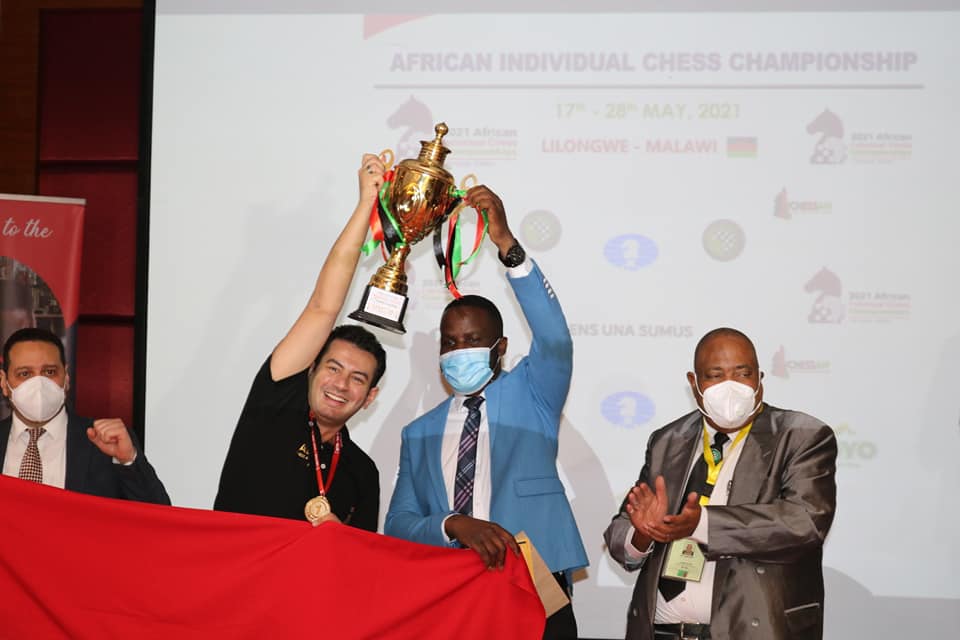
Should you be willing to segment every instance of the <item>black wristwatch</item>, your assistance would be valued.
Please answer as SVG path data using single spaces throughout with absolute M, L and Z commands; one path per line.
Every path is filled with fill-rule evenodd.
M 508 268 L 516 267 L 524 262 L 526 255 L 525 251 L 518 242 L 515 242 L 507 251 L 504 256 L 500 256 L 498 251 L 498 256 L 503 265 Z

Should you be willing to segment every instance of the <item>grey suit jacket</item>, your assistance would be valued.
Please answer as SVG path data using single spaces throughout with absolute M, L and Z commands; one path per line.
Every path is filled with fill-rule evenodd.
M 822 638 L 823 608 L 822 546 L 833 520 L 836 497 L 835 473 L 837 445 L 833 429 L 809 415 L 765 405 L 748 435 L 735 470 L 726 506 L 710 506 L 707 559 L 716 561 L 710 628 L 714 640 L 801 640 Z M 673 514 L 681 508 L 687 473 L 695 456 L 701 454 L 702 416 L 697 410 L 654 432 L 649 439 L 645 462 L 638 481 L 652 484 L 657 475 L 664 475 Z M 625 557 L 625 542 L 633 527 L 623 505 L 603 535 L 612 557 L 628 570 L 640 570 L 628 613 L 626 639 L 645 640 L 652 638 L 658 579 L 667 545 L 656 543 L 650 555 L 636 565 Z
M 134 432 L 129 432 L 137 451 L 137 458 L 128 466 L 113 463 L 112 458 L 102 453 L 89 439 L 86 433 L 87 428 L 92 425 L 92 420 L 68 414 L 66 451 L 65 489 L 101 497 L 116 498 L 169 505 L 171 500 L 153 468 L 147 460 Z M 0 466 L 3 462 L 12 425 L 12 417 L 0 421 Z

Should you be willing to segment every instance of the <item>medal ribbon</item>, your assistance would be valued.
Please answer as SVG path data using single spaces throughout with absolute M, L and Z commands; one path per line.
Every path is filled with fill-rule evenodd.
M 328 475 L 327 483 L 324 483 L 318 455 L 318 448 L 316 438 L 316 431 L 313 420 L 310 420 L 310 427 L 316 475 L 317 475 L 318 492 L 319 496 L 325 496 L 327 491 L 332 484 L 340 456 L 342 445 L 342 437 L 340 431 L 337 432 L 335 446 Z
M 703 445 L 704 449 L 703 456 L 708 469 L 706 481 L 710 486 L 715 486 L 725 459 L 716 460 L 710 445 L 710 439 L 706 426 L 703 429 Z M 746 436 L 752 427 L 753 422 L 740 429 L 728 450 L 728 456 Z M 709 504 L 710 496 L 700 496 L 700 505 L 703 506 Z

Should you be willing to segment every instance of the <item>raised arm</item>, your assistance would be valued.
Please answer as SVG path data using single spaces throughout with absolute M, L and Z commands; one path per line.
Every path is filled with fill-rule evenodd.
M 286 378 L 309 367 L 323 346 L 333 328 L 343 305 L 359 259 L 360 249 L 366 235 L 370 212 L 382 185 L 385 168 L 382 161 L 375 155 L 365 154 L 358 172 L 359 190 L 359 200 L 347 223 L 334 243 L 323 264 L 308 303 L 287 334 L 274 349 L 270 365 L 272 379 L 276 381 Z
M 572 374 L 573 358 L 573 343 L 566 320 L 556 295 L 537 265 L 527 256 L 526 261 L 530 264 L 526 275 L 517 276 L 512 269 L 508 272 L 508 280 L 520 305 L 532 334 L 532 343 L 527 359 L 527 365 L 534 374 L 530 376 L 531 391 L 556 418 L 553 422 L 554 435 L 559 424 L 559 417 L 566 400 Z M 487 211 L 490 239 L 497 247 L 501 259 L 505 257 L 508 250 L 518 242 L 509 227 L 503 203 L 497 195 L 481 184 L 471 189 L 464 199 L 472 206 Z

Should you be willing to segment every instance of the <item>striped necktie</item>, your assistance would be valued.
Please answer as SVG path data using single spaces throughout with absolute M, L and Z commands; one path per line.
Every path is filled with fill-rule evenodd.
M 465 421 L 460 439 L 455 480 L 454 503 L 454 510 L 462 514 L 470 516 L 473 511 L 473 499 L 478 435 L 481 418 L 480 406 L 485 398 L 478 396 L 467 398 L 464 404 L 468 410 L 468 415 Z

